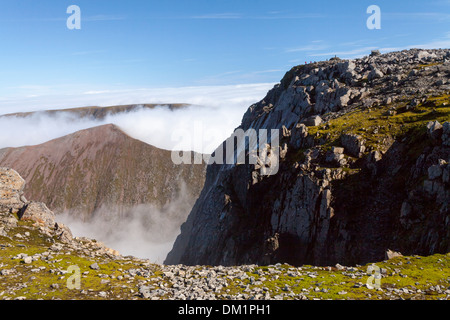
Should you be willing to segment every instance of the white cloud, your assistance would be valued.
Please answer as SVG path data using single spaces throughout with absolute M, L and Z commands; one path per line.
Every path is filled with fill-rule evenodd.
M 240 123 L 243 115 L 250 105 L 262 99 L 274 84 L 252 84 L 246 85 L 207 87 L 168 88 L 141 90 L 131 90 L 100 92 L 94 91 L 75 96 L 57 96 L 32 98 L 11 102 L 0 101 L 0 109 L 18 112 L 76 107 L 87 105 L 109 106 L 115 105 L 151 103 L 187 103 L 193 105 L 189 107 L 172 111 L 164 107 L 152 109 L 139 109 L 133 112 L 109 116 L 100 121 L 89 119 L 78 119 L 71 114 L 66 112 L 57 113 L 52 115 L 37 113 L 30 117 L 0 117 L 0 126 L 2 130 L 0 137 L 0 148 L 39 144 L 72 133 L 76 131 L 110 123 L 116 124 L 130 136 L 160 148 L 170 150 L 192 150 L 205 153 L 211 153 L 221 142 L 227 138 Z M 181 133 L 192 138 L 177 139 L 176 135 Z

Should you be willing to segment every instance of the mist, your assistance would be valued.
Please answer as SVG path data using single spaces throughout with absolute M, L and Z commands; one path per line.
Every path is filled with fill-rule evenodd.
M 162 264 L 180 232 L 180 226 L 186 219 L 196 200 L 187 192 L 186 187 L 182 184 L 178 195 L 161 208 L 148 204 L 141 204 L 130 207 L 103 207 L 97 210 L 89 217 L 80 212 L 68 211 L 57 215 L 57 221 L 65 223 L 71 230 L 74 237 L 85 237 L 95 239 L 103 243 L 108 247 L 118 251 L 123 256 L 129 255 L 144 259 L 148 259 L 152 262 Z

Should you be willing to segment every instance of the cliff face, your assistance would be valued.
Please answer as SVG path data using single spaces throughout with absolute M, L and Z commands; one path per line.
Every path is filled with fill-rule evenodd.
M 24 191 L 24 197 L 44 202 L 55 212 L 70 210 L 75 214 L 90 215 L 99 209 L 119 211 L 141 204 L 150 204 L 158 208 L 162 208 L 173 199 L 181 197 L 187 200 L 186 205 L 192 205 L 203 185 L 205 173 L 205 165 L 174 165 L 171 159 L 171 151 L 162 150 L 130 137 L 113 125 L 106 125 L 85 130 L 35 146 L 12 148 L 0 150 L 0 165 L 15 169 L 28 183 Z
M 411 50 L 381 55 L 375 52 L 361 59 L 346 61 L 338 59 L 295 67 L 286 74 L 281 83 L 273 88 L 262 101 L 250 107 L 244 116 L 239 129 L 280 129 L 280 169 L 273 177 L 260 175 L 259 165 L 209 165 L 204 188 L 166 260 L 168 264 L 187 264 L 232 265 L 252 263 L 263 264 L 286 262 L 294 265 L 309 264 L 357 264 L 384 259 L 386 250 L 390 248 L 403 253 L 426 255 L 450 250 L 449 184 L 450 166 L 450 50 Z

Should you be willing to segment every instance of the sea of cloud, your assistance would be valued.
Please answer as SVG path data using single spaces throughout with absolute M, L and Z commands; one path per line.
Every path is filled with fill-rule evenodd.
M 2 114 L 34 111 L 34 115 L 27 117 L 0 117 L 0 125 L 2 132 L 0 139 L 0 148 L 33 145 L 39 144 L 84 129 L 110 123 L 117 125 L 130 136 L 160 148 L 170 150 L 191 150 L 204 153 L 211 153 L 221 142 L 227 138 L 240 123 L 243 115 L 250 105 L 262 99 L 268 91 L 275 84 L 252 84 L 248 85 L 175 88 L 140 90 L 101 92 L 90 92 L 76 96 L 59 96 L 32 98 L 11 102 L 0 101 L 0 110 Z M 90 118 L 79 118 L 67 112 L 48 114 L 36 111 L 58 109 L 85 106 L 107 106 L 144 103 L 188 103 L 190 107 L 173 110 L 163 107 L 152 109 L 141 108 L 133 112 L 111 115 L 101 120 L 94 120 Z

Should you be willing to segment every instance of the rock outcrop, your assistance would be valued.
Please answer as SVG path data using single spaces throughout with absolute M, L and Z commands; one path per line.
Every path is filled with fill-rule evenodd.
M 30 221 L 45 234 L 51 237 L 55 237 L 63 242 L 71 242 L 73 238 L 71 230 L 62 224 L 55 221 L 55 214 L 46 207 L 45 203 L 31 201 L 30 203 L 23 197 L 23 190 L 25 186 L 25 181 L 15 170 L 8 168 L 0 167 L 0 226 L 5 234 L 9 228 L 16 226 L 19 220 L 26 221 Z
M 23 195 L 23 190 L 25 186 L 25 181 L 15 170 L 4 167 L 0 167 L 0 188 L 1 192 L 0 201 L 0 236 L 4 237 L 11 240 L 9 236 L 17 227 L 24 227 L 23 223 L 19 226 L 19 222 L 32 224 L 26 230 L 36 231 L 40 240 L 45 239 L 56 247 L 66 246 L 72 250 L 77 249 L 85 249 L 90 246 L 95 242 L 95 250 L 91 250 L 90 256 L 100 256 L 105 255 L 115 258 L 120 256 L 120 253 L 113 249 L 107 247 L 103 244 L 94 240 L 83 238 L 74 238 L 69 227 L 57 221 L 56 215 L 47 207 L 45 203 L 26 200 Z M 23 237 L 20 233 L 14 237 Z
M 450 103 L 450 50 L 412 50 L 379 55 L 375 54 L 357 60 L 343 60 L 337 59 L 294 67 L 267 95 L 263 100 L 249 107 L 238 130 L 280 129 L 280 165 L 277 175 L 261 175 L 260 164 L 212 164 L 208 166 L 205 185 L 166 261 L 167 264 L 216 265 L 263 264 L 285 262 L 295 265 L 309 264 L 329 265 L 337 263 L 352 264 L 383 260 L 388 249 L 407 254 L 420 254 L 425 255 L 450 251 L 450 234 L 448 166 L 450 159 L 449 137 Z

